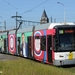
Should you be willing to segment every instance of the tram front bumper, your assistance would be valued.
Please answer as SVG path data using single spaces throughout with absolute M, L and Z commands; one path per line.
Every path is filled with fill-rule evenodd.
M 53 61 L 53 65 L 60 66 L 66 65 L 70 65 L 75 64 L 75 59 L 70 60 L 66 59 L 67 60 L 55 60 Z

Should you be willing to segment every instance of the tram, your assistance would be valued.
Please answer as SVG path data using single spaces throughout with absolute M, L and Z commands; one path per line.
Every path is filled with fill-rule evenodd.
M 0 52 L 3 53 L 15 55 L 21 56 L 26 58 L 35 59 L 35 60 L 49 64 L 56 65 L 56 66 L 67 65 L 75 64 L 75 24 L 73 23 L 65 23 L 67 24 L 61 23 L 49 23 L 45 24 L 41 24 L 37 26 L 25 28 L 23 29 L 19 29 L 16 33 L 16 30 L 7 31 L 7 32 L 0 33 Z

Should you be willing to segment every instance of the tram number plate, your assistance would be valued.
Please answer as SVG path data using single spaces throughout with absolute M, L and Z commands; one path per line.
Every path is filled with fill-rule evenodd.
M 70 52 L 68 58 L 70 60 L 74 59 L 73 58 L 73 54 L 74 53 Z

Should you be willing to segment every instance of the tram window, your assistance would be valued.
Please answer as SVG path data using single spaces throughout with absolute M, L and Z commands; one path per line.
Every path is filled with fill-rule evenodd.
M 44 50 L 45 52 L 46 48 L 46 36 L 41 36 L 41 50 Z
M 18 50 L 18 54 L 20 54 L 20 37 L 17 37 L 17 42 Z
M 28 43 L 30 49 L 31 47 L 31 36 L 28 36 Z
M 6 37 L 4 40 L 4 50 L 6 53 Z

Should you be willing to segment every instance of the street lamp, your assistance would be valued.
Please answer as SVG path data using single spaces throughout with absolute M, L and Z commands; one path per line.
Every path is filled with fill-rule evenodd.
M 66 24 L 66 20 L 65 13 L 66 15 L 65 11 L 65 7 L 63 3 L 57 2 L 57 3 L 62 5 L 64 8 L 64 24 Z

